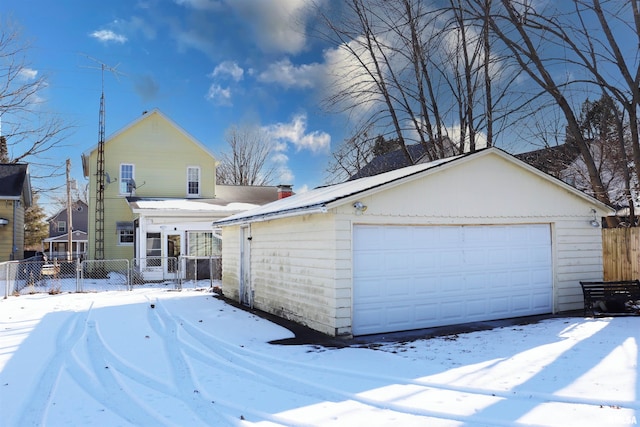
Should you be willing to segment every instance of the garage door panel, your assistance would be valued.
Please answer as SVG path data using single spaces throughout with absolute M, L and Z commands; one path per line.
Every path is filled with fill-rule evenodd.
M 406 329 L 410 329 L 551 312 L 552 302 L 552 280 L 551 235 L 549 225 L 487 226 L 354 226 L 353 333 L 357 335 Z

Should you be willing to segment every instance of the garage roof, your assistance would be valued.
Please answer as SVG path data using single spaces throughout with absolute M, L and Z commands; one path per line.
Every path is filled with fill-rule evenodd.
M 594 198 L 559 180 L 521 161 L 500 149 L 492 147 L 470 153 L 410 166 L 373 176 L 358 179 L 338 184 L 316 188 L 310 191 L 279 200 L 214 222 L 213 225 L 229 225 L 239 223 L 245 223 L 296 215 L 325 212 L 330 208 L 343 203 L 347 200 L 374 189 L 379 189 L 407 179 L 412 179 L 424 173 L 472 158 L 492 154 L 496 154 L 532 172 L 605 209 L 613 212 L 612 208 L 600 202 Z

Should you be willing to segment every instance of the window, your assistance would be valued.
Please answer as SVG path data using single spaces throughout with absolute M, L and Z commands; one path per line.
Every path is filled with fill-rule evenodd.
M 200 167 L 187 167 L 187 196 L 200 196 Z
M 120 194 L 133 194 L 135 189 L 134 174 L 134 164 L 120 164 L 120 186 L 119 188 Z
M 134 241 L 134 229 L 133 222 L 116 222 L 116 228 L 118 236 L 118 245 L 125 246 L 133 245 Z
M 211 232 L 197 231 L 190 231 L 187 233 L 188 245 L 188 255 L 193 256 L 221 256 L 222 242 L 220 237 Z
M 161 264 L 162 249 L 161 246 L 161 233 L 157 232 L 152 233 L 147 233 L 146 238 L 146 248 L 147 266 L 160 266 Z
M 66 221 L 58 221 L 57 224 L 57 232 L 64 233 L 66 232 Z

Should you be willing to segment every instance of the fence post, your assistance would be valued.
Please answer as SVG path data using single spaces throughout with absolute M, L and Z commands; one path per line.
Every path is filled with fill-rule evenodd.
M 9 269 L 5 266 L 7 266 L 7 263 L 2 263 L 2 266 L 4 266 L 5 274 L 5 284 L 4 299 L 6 299 L 8 298 L 9 288 Z

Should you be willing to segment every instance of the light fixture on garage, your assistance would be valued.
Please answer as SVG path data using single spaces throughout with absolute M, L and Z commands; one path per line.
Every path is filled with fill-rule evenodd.
M 593 216 L 593 218 L 590 222 L 590 225 L 593 227 L 600 227 L 600 224 L 598 220 L 597 221 L 596 213 L 597 213 L 595 209 L 591 209 L 591 212 Z
M 9 221 L 8 219 L 4 218 L 0 218 L 0 226 L 3 226 L 8 225 Z
M 367 210 L 367 206 L 362 203 L 363 202 L 358 201 L 354 203 L 353 206 L 356 212 L 356 215 L 360 215 Z

